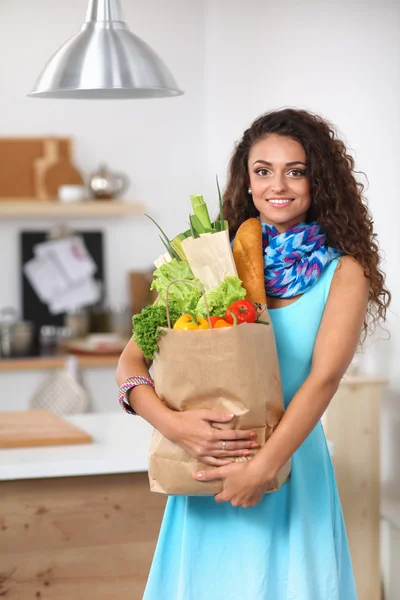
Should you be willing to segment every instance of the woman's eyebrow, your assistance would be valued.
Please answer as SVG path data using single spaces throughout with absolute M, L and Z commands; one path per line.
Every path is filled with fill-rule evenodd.
M 306 165 L 304 162 L 300 161 L 291 161 L 293 162 L 289 162 L 284 166 L 288 167 L 289 166 L 300 165 L 300 164 L 306 167 Z M 263 165 L 269 166 L 273 166 L 273 164 L 267 161 L 260 159 L 258 160 L 256 160 L 253 164 L 253 166 L 258 163 L 265 164 Z

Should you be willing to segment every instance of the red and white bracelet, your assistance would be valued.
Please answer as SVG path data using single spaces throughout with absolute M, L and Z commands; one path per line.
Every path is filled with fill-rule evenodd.
M 137 414 L 129 404 L 128 396 L 128 392 L 139 385 L 148 385 L 154 388 L 154 382 L 150 379 L 146 377 L 142 376 L 133 376 L 124 381 L 120 387 L 118 396 L 119 402 L 123 410 L 129 414 L 137 415 Z

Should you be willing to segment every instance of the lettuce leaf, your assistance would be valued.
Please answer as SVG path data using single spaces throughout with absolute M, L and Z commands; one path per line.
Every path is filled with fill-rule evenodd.
M 159 300 L 154 304 L 145 307 L 137 314 L 132 317 L 133 331 L 133 337 L 136 343 L 143 353 L 146 358 L 153 360 L 158 350 L 157 342 L 160 335 L 159 327 L 167 327 L 166 305 L 163 301 Z M 169 301 L 169 308 L 172 326 L 181 315 L 181 311 L 174 301 Z
M 165 301 L 166 299 L 166 291 L 168 284 L 177 279 L 185 279 L 200 283 L 194 276 L 187 261 L 180 261 L 173 259 L 169 262 L 162 265 L 154 271 L 154 278 L 151 285 L 151 290 L 156 289 L 160 297 Z M 192 311 L 196 309 L 197 304 L 201 295 L 201 290 L 196 286 L 189 283 L 179 282 L 169 287 L 169 299 L 173 301 L 178 305 L 182 312 Z
M 231 303 L 237 300 L 241 300 L 245 298 L 247 292 L 243 286 L 241 280 L 236 276 L 227 276 L 219 286 L 206 292 L 206 296 L 210 312 L 210 316 L 224 316 L 227 308 Z M 207 317 L 204 298 L 201 297 L 195 309 L 195 314 L 202 317 Z

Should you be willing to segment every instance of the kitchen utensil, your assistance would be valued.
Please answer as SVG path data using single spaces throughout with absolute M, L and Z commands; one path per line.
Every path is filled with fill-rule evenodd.
M 45 156 L 45 146 L 48 139 L 40 137 L 24 138 L 14 137 L 16 138 L 0 138 L 0 200 L 6 201 L 11 199 L 38 200 L 36 185 L 35 165 L 35 161 Z M 52 138 L 56 143 L 59 157 L 63 159 L 70 159 L 72 150 L 72 139 L 60 137 L 58 138 Z
M 71 340 L 65 343 L 68 352 L 75 354 L 90 355 L 120 355 L 126 344 L 129 338 L 123 338 L 116 334 L 109 333 L 107 334 L 92 334 L 81 340 Z
M 17 321 L 12 325 L 10 335 L 11 355 L 15 357 L 28 356 L 30 355 L 33 346 L 35 331 L 35 323 L 31 321 Z
M 30 354 L 34 342 L 35 324 L 31 321 L 24 321 L 18 320 L 17 311 L 11 307 L 6 307 L 0 311 L 0 356 L 7 358 L 14 356 L 26 356 Z
M 84 182 L 82 175 L 76 167 L 67 159 L 60 159 L 48 166 L 44 174 L 44 184 L 47 196 L 47 199 L 53 199 L 58 198 L 59 192 L 59 188 L 64 185 L 83 186 Z
M 89 179 L 88 186 L 95 198 L 100 199 L 110 199 L 118 196 L 125 192 L 129 184 L 129 179 L 125 174 L 112 172 L 108 169 L 106 165 L 103 164 L 99 167 L 98 171 L 92 174 Z
M 49 446 L 69 444 L 85 444 L 93 442 L 92 437 L 87 433 L 78 427 L 64 420 L 50 411 L 46 410 L 37 410 L 33 411 L 24 411 L 0 412 L 0 448 L 11 448 L 37 446 Z
M 83 185 L 61 185 L 58 189 L 58 198 L 60 202 L 67 203 L 79 202 L 85 200 L 89 199 L 89 191 L 87 187 Z
M 0 354 L 2 358 L 7 358 L 11 357 L 12 350 L 11 349 L 11 334 L 13 326 L 17 319 L 17 312 L 14 308 L 10 307 L 5 307 L 0 312 Z
M 66 360 L 64 369 L 58 372 L 53 373 L 44 380 L 33 395 L 29 403 L 29 408 L 33 410 L 48 409 L 59 415 L 87 412 L 89 407 L 90 400 L 88 394 L 81 384 L 78 379 L 78 359 L 74 356 L 68 356 Z
M 75 339 L 84 338 L 88 334 L 89 328 L 89 315 L 87 309 L 83 308 L 80 308 L 69 312 L 65 314 L 64 320 L 65 326 L 69 328 L 71 332 L 71 338 Z
M 44 155 L 34 161 L 35 189 L 37 198 L 43 201 L 49 200 L 49 195 L 46 188 L 45 177 L 47 171 L 52 165 L 56 164 L 59 158 L 59 151 L 57 142 L 55 139 L 49 138 L 44 141 Z

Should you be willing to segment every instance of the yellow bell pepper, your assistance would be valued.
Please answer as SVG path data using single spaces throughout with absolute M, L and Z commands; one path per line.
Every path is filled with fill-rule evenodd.
M 197 317 L 193 315 L 189 314 L 184 314 L 174 323 L 173 329 L 178 330 L 190 330 L 209 329 L 209 325 L 208 320 L 201 317 Z

